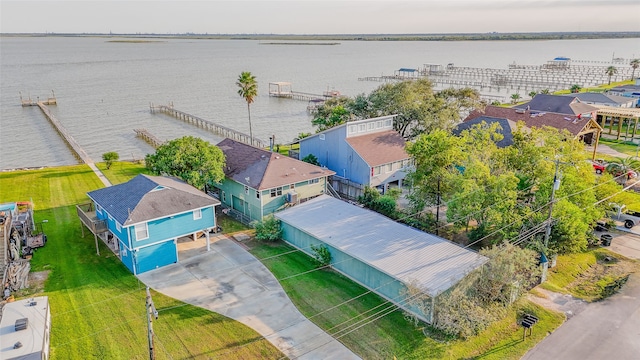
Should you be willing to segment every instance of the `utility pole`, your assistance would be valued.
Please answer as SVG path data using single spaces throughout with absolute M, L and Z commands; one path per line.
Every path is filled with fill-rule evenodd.
M 440 204 L 441 199 L 440 188 L 440 177 L 438 177 L 437 184 L 437 201 L 436 220 L 436 236 L 439 236 L 439 224 Z
M 148 328 L 148 340 L 149 352 L 150 360 L 155 360 L 154 345 L 153 335 L 152 320 L 152 314 L 158 320 L 158 313 L 153 303 L 148 285 L 146 288 L 146 309 Z
M 553 183 L 549 206 L 549 209 L 546 227 L 544 239 L 544 251 L 547 252 L 549 239 L 551 231 L 552 217 L 553 206 L 555 202 L 555 192 L 559 189 L 560 185 L 560 179 L 558 178 L 559 166 L 561 164 L 570 164 L 572 163 L 562 162 L 557 158 L 553 161 L 555 164 L 555 170 Z M 543 264 L 543 271 L 541 279 L 541 283 L 546 281 L 547 276 L 547 272 L 549 263 L 547 262 Z

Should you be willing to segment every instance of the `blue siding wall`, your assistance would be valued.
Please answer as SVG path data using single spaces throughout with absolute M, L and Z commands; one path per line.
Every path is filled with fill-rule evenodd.
M 129 249 L 127 244 L 120 240 L 119 244 L 120 254 L 120 258 L 124 265 L 134 274 L 133 254 L 131 250 Z
M 397 303 L 404 300 L 403 292 L 406 288 L 402 282 L 347 254 L 326 244 L 318 239 L 306 233 L 301 230 L 282 222 L 283 235 L 283 239 L 287 242 L 310 255 L 312 254 L 310 246 L 324 244 L 329 250 L 332 256 L 332 267 L 346 276 L 357 282 L 381 296 Z M 410 309 L 425 321 L 430 317 L 420 312 L 416 309 Z
M 152 221 L 148 223 L 148 232 L 149 238 L 138 241 L 135 236 L 135 226 L 128 226 L 129 232 L 132 236 L 132 246 L 134 249 L 138 247 L 148 245 L 153 243 L 186 235 L 208 228 L 213 228 L 215 225 L 215 220 L 213 207 L 202 208 L 202 218 L 197 220 L 193 220 L 193 212 L 189 212 L 176 215 L 172 218 L 165 218 Z
M 178 262 L 176 244 L 174 240 L 170 240 L 165 242 L 138 249 L 134 252 L 137 265 L 137 274 L 141 273 L 174 263 Z

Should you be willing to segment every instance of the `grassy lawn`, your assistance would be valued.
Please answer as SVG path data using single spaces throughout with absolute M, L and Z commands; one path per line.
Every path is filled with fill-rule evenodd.
M 557 266 L 549 271 L 548 280 L 540 286 L 553 292 L 567 293 L 587 301 L 595 301 L 603 299 L 613 294 L 625 282 L 629 273 L 640 271 L 640 265 L 637 261 L 631 260 L 603 248 L 596 248 L 583 253 L 564 255 L 558 257 Z
M 263 261 L 279 280 L 287 293 L 299 310 L 327 332 L 333 335 L 364 359 L 391 359 L 395 356 L 399 359 L 481 358 L 496 359 L 518 359 L 529 349 L 563 322 L 565 316 L 544 309 L 527 301 L 518 302 L 503 320 L 494 324 L 479 335 L 465 341 L 436 339 L 424 336 L 421 330 L 405 319 L 401 311 L 396 310 L 352 332 L 348 331 L 361 325 L 358 321 L 389 307 L 388 302 L 336 272 L 323 270 L 310 272 L 303 275 L 285 279 L 292 275 L 304 273 L 314 268 L 308 256 L 298 252 L 292 253 Z M 253 241 L 251 252 L 259 258 L 265 258 L 293 250 L 293 248 L 283 243 L 269 244 L 261 244 Z M 525 312 L 535 314 L 540 320 L 531 336 L 522 342 L 522 330 L 516 323 L 517 316 Z
M 635 156 L 638 150 L 638 145 L 629 143 L 622 140 L 616 140 L 601 138 L 599 141 L 600 144 L 604 144 L 619 152 L 626 154 L 630 156 Z
M 43 287 L 31 281 L 32 289 L 21 294 L 44 295 L 49 296 L 52 316 L 51 345 L 52 359 L 144 359 L 149 357 L 146 333 L 145 288 L 101 242 L 100 256 L 96 256 L 93 236 L 87 233 L 83 239 L 74 204 L 86 200 L 85 192 L 101 187 L 100 181 L 87 166 L 80 165 L 53 169 L 0 173 L 0 202 L 33 199 L 36 205 L 35 221 L 48 220 L 44 228 L 49 240 L 46 246 L 37 250 L 32 260 L 32 275 L 49 272 Z M 158 359 L 215 358 L 235 359 L 280 358 L 282 354 L 253 330 L 224 316 L 196 307 L 185 304 L 152 291 L 154 301 L 160 316 L 154 323 L 156 355 Z
M 107 171 L 105 163 L 96 163 L 96 166 L 102 171 L 112 184 L 118 184 L 123 183 L 140 174 L 148 174 L 147 170 L 142 163 L 126 162 L 121 161 L 119 162 L 114 162 L 111 167 Z

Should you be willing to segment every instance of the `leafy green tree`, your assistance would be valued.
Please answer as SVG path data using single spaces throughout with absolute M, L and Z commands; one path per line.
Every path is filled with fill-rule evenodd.
M 631 80 L 634 80 L 635 78 L 635 72 L 638 67 L 640 67 L 640 59 L 635 58 L 637 59 L 632 59 L 630 62 L 630 66 L 631 66 L 633 70 L 632 71 Z
M 323 108 L 316 113 L 316 117 L 312 120 L 312 124 L 317 127 L 317 133 L 334 127 L 345 123 L 351 119 L 351 114 L 344 106 L 340 105 L 335 106 L 330 108 Z M 330 111 L 325 117 L 325 109 Z
M 608 83 L 610 86 L 611 82 L 611 79 L 613 75 L 617 74 L 618 71 L 616 67 L 612 66 L 609 66 L 605 71 L 605 73 L 608 77 Z
M 107 152 L 102 154 L 102 158 L 106 165 L 107 170 L 108 168 L 109 170 L 113 163 L 113 162 L 119 160 L 119 154 L 116 152 Z
M 202 139 L 190 136 L 181 137 L 167 142 L 157 148 L 155 154 L 148 154 L 145 159 L 147 169 L 154 174 L 176 176 L 195 187 L 201 189 L 207 184 L 212 184 L 217 183 L 223 180 L 225 175 L 223 170 L 225 162 L 225 157 L 221 150 L 216 146 L 209 143 Z
M 253 225 L 256 231 L 256 239 L 267 242 L 274 242 L 282 238 L 282 230 L 280 224 L 280 220 L 276 219 L 273 215 L 269 215 L 260 222 L 254 222 Z
M 300 131 L 294 140 L 299 140 L 303 139 L 312 135 L 310 132 L 301 132 Z
M 316 156 L 312 154 L 308 154 L 308 155 L 302 158 L 301 161 L 305 162 L 318 166 L 320 166 L 320 164 L 317 157 Z
M 571 93 L 579 93 L 581 90 L 582 88 L 583 87 L 577 84 L 573 84 L 575 85 L 572 85 L 570 89 Z
M 437 129 L 429 133 L 421 135 L 412 143 L 407 144 L 407 153 L 413 158 L 415 165 L 415 170 L 406 175 L 412 186 L 412 190 L 408 197 L 415 210 L 420 211 L 427 205 L 433 205 L 437 202 L 438 184 L 440 182 L 440 193 L 445 196 L 451 192 L 456 176 L 461 171 L 456 166 L 460 164 L 465 156 L 463 148 L 464 140 L 451 134 L 444 130 Z
M 236 83 L 239 88 L 237 93 L 243 98 L 244 98 L 247 104 L 249 120 L 249 129 L 251 141 L 253 144 L 253 136 L 252 132 L 251 119 L 250 106 L 254 101 L 257 95 L 258 88 L 256 78 L 251 73 L 246 71 L 241 73 Z

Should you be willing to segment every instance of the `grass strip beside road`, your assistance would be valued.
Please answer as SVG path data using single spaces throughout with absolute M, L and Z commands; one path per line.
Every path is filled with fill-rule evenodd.
M 39 223 L 46 219 L 44 230 L 49 237 L 45 247 L 36 250 L 31 261 L 33 272 L 50 271 L 42 292 L 22 291 L 23 296 L 49 295 L 52 317 L 51 340 L 51 359 L 148 359 L 147 327 L 145 311 L 145 285 L 139 282 L 104 244 L 100 242 L 100 256 L 96 255 L 94 236 L 85 229 L 85 237 L 81 237 L 81 228 L 76 213 L 75 202 L 87 200 L 85 192 L 103 186 L 87 165 L 0 173 L 1 202 L 33 199 L 36 204 L 35 221 Z M 214 358 L 237 359 L 278 359 L 283 355 L 259 334 L 244 325 L 216 313 L 186 304 L 152 291 L 153 300 L 159 312 L 159 318 L 152 323 L 156 335 L 155 350 L 157 359 Z
M 518 359 L 550 332 L 557 328 L 564 320 L 563 315 L 542 308 L 526 300 L 521 300 L 514 305 L 503 320 L 495 323 L 478 335 L 466 340 L 461 340 L 425 337 L 422 331 L 406 319 L 401 311 L 397 310 L 360 328 L 339 339 L 344 344 L 364 359 L 417 359 L 465 358 Z M 287 294 L 302 313 L 330 334 L 344 334 L 340 330 L 387 307 L 386 301 L 337 272 L 323 270 L 307 272 L 315 269 L 310 257 L 300 252 L 295 252 L 263 261 L 277 279 L 281 279 L 306 272 L 308 273 L 285 280 L 280 282 Z M 247 244 L 252 248 L 251 253 L 260 259 L 270 257 L 293 250 L 291 246 L 281 242 L 270 244 L 259 243 L 254 240 Z M 540 319 L 531 337 L 522 342 L 522 328 L 518 326 L 516 319 L 524 313 L 531 313 Z M 329 311 L 324 311 L 353 298 L 358 298 Z

